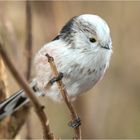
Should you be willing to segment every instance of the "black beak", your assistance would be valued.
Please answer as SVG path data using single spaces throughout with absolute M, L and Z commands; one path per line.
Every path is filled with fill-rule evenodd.
M 106 46 L 100 46 L 105 49 L 110 50 L 110 49 L 109 45 L 104 45 Z

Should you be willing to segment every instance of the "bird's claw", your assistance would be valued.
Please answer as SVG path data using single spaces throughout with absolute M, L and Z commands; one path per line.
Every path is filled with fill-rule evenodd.
M 58 76 L 52 78 L 49 82 L 52 86 L 56 81 L 62 80 L 63 76 L 63 73 L 61 71 L 58 75 Z
M 68 124 L 70 127 L 75 128 L 79 127 L 81 125 L 81 121 L 80 117 L 77 117 L 74 121 L 70 121 Z

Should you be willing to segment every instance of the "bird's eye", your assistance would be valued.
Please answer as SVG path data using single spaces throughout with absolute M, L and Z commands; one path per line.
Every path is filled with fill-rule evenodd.
M 94 38 L 89 38 L 90 42 L 95 43 L 96 41 L 96 39 Z

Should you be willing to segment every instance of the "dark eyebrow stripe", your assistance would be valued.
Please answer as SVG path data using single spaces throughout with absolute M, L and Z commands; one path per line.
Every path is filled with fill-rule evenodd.
M 94 30 L 89 27 L 93 25 L 87 24 L 89 25 L 84 25 L 80 20 L 80 22 L 75 18 L 74 20 L 77 25 L 82 32 L 85 31 L 90 32 L 92 34 L 97 35 L 95 28 Z M 81 27 L 82 27 L 82 28 L 81 29 Z
M 86 27 L 82 30 L 92 33 L 91 34 L 97 35 L 95 30 L 93 30 L 87 26 L 83 26 Z

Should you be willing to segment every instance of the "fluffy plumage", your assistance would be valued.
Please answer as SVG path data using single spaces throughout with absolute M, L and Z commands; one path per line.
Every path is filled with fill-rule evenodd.
M 57 36 L 49 43 L 43 46 L 38 52 L 35 57 L 34 61 L 34 65 L 36 69 L 36 75 L 33 81 L 30 86 L 35 92 L 37 96 L 44 94 L 56 101 L 61 101 L 62 99 L 61 95 L 55 83 L 52 86 L 48 91 L 45 88 L 46 85 L 53 77 L 46 55 L 47 53 L 53 57 L 57 66 L 58 70 L 64 74 L 64 78 L 62 79 L 68 92 L 70 98 L 73 99 L 79 95 L 87 91 L 93 87 L 103 76 L 109 64 L 110 59 L 112 51 L 112 45 L 109 28 L 107 24 L 103 19 L 96 15 L 85 14 L 85 15 L 78 16 L 73 18 L 65 25 Z M 0 104 L 0 120 L 7 115 L 10 114 L 29 101 L 22 90 Z
M 64 74 L 63 81 L 68 91 L 69 96 L 72 98 L 77 96 L 88 90 L 94 86 L 104 74 L 107 67 L 108 67 L 111 54 L 112 50 L 110 33 L 109 28 L 105 21 L 98 16 L 94 15 L 80 15 L 82 16 L 72 18 L 62 29 L 58 37 L 51 42 L 43 46 L 40 51 L 36 55 L 35 59 L 36 75 L 36 80 L 39 88 L 43 90 L 47 83 L 51 79 L 52 75 L 51 74 L 50 67 L 47 62 L 47 57 L 44 55 L 48 53 L 48 54 L 54 57 L 58 70 Z M 62 99 L 61 95 L 58 90 L 58 89 L 55 83 L 49 90 L 50 91 L 45 91 L 46 95 L 50 97 L 56 101 L 58 101 Z M 90 42 L 90 38 L 94 37 L 97 41 L 94 43 Z

